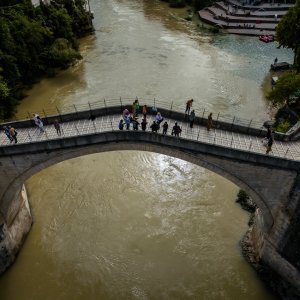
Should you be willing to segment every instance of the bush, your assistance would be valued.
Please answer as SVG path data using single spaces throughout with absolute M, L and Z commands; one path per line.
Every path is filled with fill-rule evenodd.
M 277 132 L 285 133 L 286 132 L 292 127 L 292 125 L 288 120 L 284 120 L 284 121 L 274 126 L 273 129 Z

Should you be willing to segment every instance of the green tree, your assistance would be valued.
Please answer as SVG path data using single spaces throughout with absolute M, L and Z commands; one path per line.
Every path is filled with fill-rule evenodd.
M 74 64 L 75 61 L 82 58 L 80 54 L 75 50 L 71 47 L 71 45 L 68 40 L 61 38 L 55 40 L 50 49 L 43 53 L 45 60 L 49 66 L 50 67 L 55 68 L 60 67 L 67 68 L 69 65 Z
M 22 96 L 22 89 L 26 85 L 36 82 L 41 76 L 51 73 L 55 73 L 55 69 L 65 68 L 72 64 L 81 57 L 78 51 L 78 43 L 76 37 L 80 36 L 87 28 L 87 13 L 85 12 L 83 0 L 61 0 L 51 1 L 51 5 L 42 3 L 37 7 L 33 7 L 31 0 L 0 0 L 0 108 L 0 119 L 6 118 L 13 113 L 18 101 Z
M 300 71 L 300 46 L 299 48 L 300 42 L 300 0 L 297 0 L 295 6 L 290 8 L 287 13 L 281 19 L 276 29 L 276 39 L 279 43 L 279 47 L 283 47 L 290 48 L 294 51 L 294 64 L 297 70 Z
M 273 107 L 275 107 L 279 108 L 284 106 L 287 105 L 289 106 L 292 102 L 296 101 L 300 101 L 297 95 L 299 93 L 300 87 L 300 74 L 295 72 L 288 72 L 281 76 L 278 81 L 277 81 L 274 89 L 268 94 L 267 98 L 270 102 Z
M 10 116 L 17 102 L 17 101 L 11 93 L 11 92 L 7 84 L 3 79 L 4 78 L 0 77 L 0 119 L 4 119 Z

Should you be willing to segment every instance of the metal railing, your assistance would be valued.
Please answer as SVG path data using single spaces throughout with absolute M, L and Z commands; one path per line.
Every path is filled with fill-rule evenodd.
M 135 99 L 139 99 L 140 106 L 145 105 L 149 106 L 147 108 L 157 107 L 176 112 L 185 112 L 185 102 L 179 105 L 172 102 L 166 100 L 162 100 L 141 98 L 124 98 L 120 97 L 120 98 L 105 99 L 94 102 L 89 102 L 85 104 L 74 104 L 69 106 L 65 106 L 61 108 L 50 106 L 52 107 L 45 107 L 37 111 L 27 111 L 26 113 L 18 114 L 14 117 L 5 121 L 14 121 L 16 122 L 28 119 L 31 119 L 34 113 L 39 114 L 42 118 L 47 118 L 52 116 L 91 110 L 115 106 L 120 106 L 120 109 L 130 106 Z M 235 116 L 231 116 L 227 114 L 217 113 L 213 112 L 214 120 L 216 124 L 221 122 L 225 123 L 232 124 L 232 126 L 241 126 L 258 129 L 262 129 L 263 127 L 262 121 L 251 119 L 242 118 Z M 192 109 L 194 109 L 197 117 L 206 118 L 212 110 L 197 107 L 195 104 Z
M 58 136 L 54 127 L 52 124 L 45 126 L 45 132 L 43 133 L 36 127 L 18 128 L 18 144 L 23 143 L 31 143 L 64 138 L 74 137 L 78 136 L 118 130 L 118 125 L 121 115 L 119 114 L 100 116 L 92 120 L 88 119 L 73 120 L 60 123 L 62 136 Z M 262 142 L 262 138 L 234 132 L 228 130 L 214 129 L 207 131 L 206 127 L 198 124 L 191 128 L 189 122 L 181 121 L 170 118 L 164 118 L 169 124 L 168 136 L 170 134 L 174 123 L 177 122 L 182 129 L 180 138 L 186 139 L 228 148 L 259 154 L 265 154 L 266 150 Z M 295 160 L 300 160 L 300 142 L 288 142 L 275 141 L 272 148 L 272 151 L 269 155 L 284 159 Z M 0 138 L 0 142 L 1 146 L 8 146 L 13 145 L 3 133 Z M 150 126 L 155 117 L 152 116 L 148 119 L 147 132 L 151 131 Z M 162 130 L 161 128 L 158 134 L 161 134 Z M 83 110 L 87 106 L 82 106 Z M 131 125 L 130 130 L 133 130 Z

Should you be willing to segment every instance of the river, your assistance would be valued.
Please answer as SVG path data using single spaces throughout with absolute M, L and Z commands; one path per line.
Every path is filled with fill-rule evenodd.
M 235 202 L 238 187 L 212 172 L 178 159 L 152 153 L 133 151 L 125 151 L 90 155 L 66 161 L 41 171 L 26 182 L 34 219 L 33 227 L 15 264 L 0 278 L 1 300 L 131 299 L 277 299 L 263 285 L 251 267 L 242 257 L 239 242 L 247 229 L 249 214 L 242 210 Z M 59 107 L 98 101 L 107 98 L 125 97 L 154 98 L 181 104 L 190 98 L 194 98 L 195 106 L 215 112 L 263 121 L 269 116 L 264 97 L 263 85 L 270 65 L 276 56 L 279 61 L 292 61 L 291 51 L 276 48 L 274 43 L 264 44 L 253 38 L 230 35 L 212 35 L 179 18 L 186 11 L 169 9 L 165 3 L 159 1 L 139 0 L 90 0 L 94 16 L 95 34 L 81 40 L 82 61 L 75 66 L 35 85 L 18 108 L 19 114 L 38 111 L 45 107 Z

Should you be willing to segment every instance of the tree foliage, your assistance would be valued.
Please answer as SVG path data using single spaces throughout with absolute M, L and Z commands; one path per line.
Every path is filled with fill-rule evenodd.
M 267 97 L 273 107 L 275 107 L 279 108 L 285 105 L 290 105 L 291 103 L 292 102 L 299 101 L 298 94 L 300 90 L 300 74 L 296 72 L 288 72 L 280 77 L 276 83 L 275 88 L 271 91 Z
M 0 119 L 9 117 L 13 112 L 19 98 L 20 91 L 25 85 L 32 84 L 51 69 L 56 68 L 65 68 L 72 64 L 81 57 L 78 51 L 78 46 L 77 37 L 82 35 L 87 25 L 87 13 L 85 12 L 83 0 L 57 0 L 50 5 L 46 5 L 41 2 L 39 7 L 34 7 L 30 0 L 0 0 Z
M 294 52 L 294 64 L 298 71 L 300 71 L 300 49 L 299 44 L 300 46 L 300 0 L 297 0 L 295 6 L 290 8 L 286 14 L 281 18 L 279 23 L 276 29 L 276 38 L 280 46 L 292 49 Z

